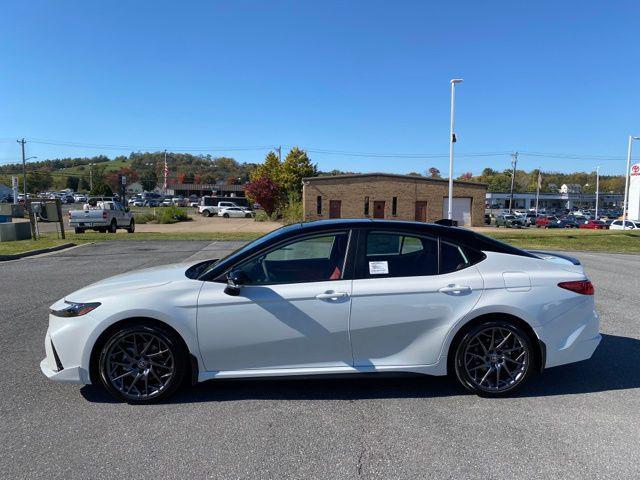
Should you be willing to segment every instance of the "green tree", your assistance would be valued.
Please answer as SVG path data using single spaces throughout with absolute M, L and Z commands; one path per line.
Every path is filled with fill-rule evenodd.
M 68 188 L 74 191 L 77 191 L 79 186 L 80 179 L 78 177 L 70 176 L 66 178 L 66 188 Z
M 257 165 L 251 174 L 250 180 L 254 181 L 261 178 L 268 178 L 279 187 L 283 187 L 283 171 L 282 164 L 276 154 L 272 150 L 265 156 L 265 161 L 261 164 Z
M 94 181 L 94 188 L 88 193 L 92 196 L 100 196 L 109 197 L 113 195 L 113 192 L 110 186 L 105 183 L 100 182 L 96 183 Z
M 84 177 L 80 179 L 78 189 L 82 191 L 86 191 L 90 190 L 90 186 L 88 181 L 84 178 Z
M 287 195 L 292 197 L 293 200 L 300 200 L 302 192 L 302 179 L 304 178 L 317 176 L 317 165 L 311 163 L 306 152 L 297 147 L 293 147 L 286 157 L 282 165 L 282 172 L 283 178 L 282 183 Z
M 28 191 L 33 192 L 45 191 L 51 187 L 53 183 L 53 178 L 50 171 L 33 171 L 27 173 L 27 187 Z

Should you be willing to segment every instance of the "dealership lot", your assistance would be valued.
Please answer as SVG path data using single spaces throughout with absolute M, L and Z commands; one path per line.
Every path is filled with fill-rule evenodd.
M 54 384 L 41 375 L 38 365 L 44 354 L 43 344 L 48 306 L 60 297 L 91 282 L 129 270 L 179 261 L 220 257 L 242 244 L 235 242 L 159 241 L 100 242 L 47 256 L 0 263 L 0 350 L 3 356 L 0 368 L 2 391 L 0 399 L 0 477 L 5 478 L 187 478 L 441 478 L 585 478 L 636 477 L 640 442 L 640 326 L 637 320 L 640 256 L 578 253 L 597 289 L 597 306 L 602 318 L 603 342 L 592 360 L 546 371 L 513 399 L 487 400 L 461 393 L 445 379 L 421 377 L 399 378 L 377 377 L 300 380 L 263 380 L 211 382 L 180 393 L 166 405 L 134 406 L 115 403 L 97 387 Z

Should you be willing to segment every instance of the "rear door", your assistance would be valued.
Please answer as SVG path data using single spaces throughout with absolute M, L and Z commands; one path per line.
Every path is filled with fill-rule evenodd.
M 360 236 L 356 269 L 356 276 L 353 281 L 350 329 L 355 366 L 394 366 L 427 365 L 435 363 L 438 359 L 445 336 L 455 322 L 471 311 L 481 296 L 483 284 L 480 274 L 458 246 L 440 241 L 436 238 L 411 233 L 364 230 Z

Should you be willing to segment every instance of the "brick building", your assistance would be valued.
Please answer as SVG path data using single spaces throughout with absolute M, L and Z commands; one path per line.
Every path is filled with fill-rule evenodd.
M 304 213 L 306 221 L 333 218 L 377 218 L 431 222 L 447 217 L 448 180 L 424 177 L 379 173 L 359 174 L 315 177 L 303 179 L 303 205 Z M 487 188 L 485 184 L 460 181 L 454 181 L 453 218 L 461 225 L 472 226 L 482 226 L 484 221 L 485 199 Z

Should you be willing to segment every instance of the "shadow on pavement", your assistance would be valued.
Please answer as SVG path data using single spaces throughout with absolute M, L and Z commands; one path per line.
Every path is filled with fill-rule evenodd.
M 453 396 L 465 393 L 447 378 L 416 375 L 363 374 L 306 378 L 250 379 L 220 380 L 206 382 L 191 388 L 182 389 L 164 403 L 184 403 L 247 400 L 351 400 L 397 398 L 427 398 Z M 640 339 L 610 335 L 603 335 L 602 342 L 590 360 L 546 370 L 543 374 L 532 377 L 527 385 L 513 396 L 517 397 L 534 397 L 591 393 L 624 389 L 640 388 Z M 87 401 L 102 403 L 113 403 L 118 402 L 99 387 L 88 385 L 81 388 L 81 393 Z

